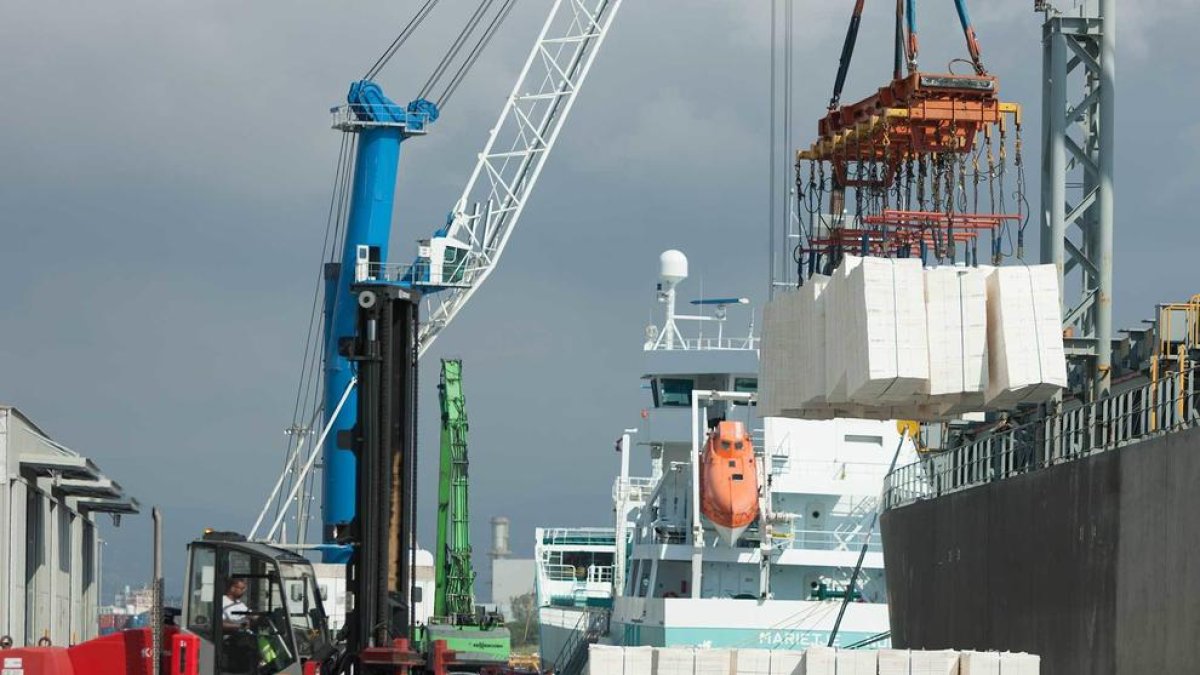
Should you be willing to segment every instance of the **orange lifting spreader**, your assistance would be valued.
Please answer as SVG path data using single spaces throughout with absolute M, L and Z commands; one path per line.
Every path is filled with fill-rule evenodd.
M 880 163 L 883 170 L 871 181 L 889 183 L 897 164 L 927 154 L 973 152 L 980 136 L 1007 135 L 1009 123 L 1019 129 L 1021 122 L 1021 109 L 1018 104 L 1001 102 L 997 98 L 998 80 L 993 76 L 962 75 L 915 72 L 890 84 L 862 101 L 833 110 L 819 121 L 819 139 L 808 149 L 797 154 L 798 161 L 823 161 L 832 163 L 837 181 L 846 188 L 861 184 L 863 180 L 850 174 L 850 165 L 860 163 Z
M 1023 257 L 1023 235 L 1029 212 L 1024 190 L 1020 105 L 999 100 L 999 80 L 984 68 L 978 40 L 967 11 L 967 0 L 955 0 L 970 59 L 954 59 L 971 67 L 970 73 L 920 71 L 917 61 L 916 0 L 896 0 L 894 72 L 890 82 L 865 99 L 845 106 L 840 103 L 866 0 L 856 0 L 826 115 L 819 120 L 817 141 L 796 153 L 796 180 L 798 239 L 794 253 L 799 278 L 831 269 L 844 254 L 911 257 L 949 261 L 979 264 L 981 243 L 994 265 L 1011 253 Z M 1015 246 L 1009 228 L 1016 228 Z

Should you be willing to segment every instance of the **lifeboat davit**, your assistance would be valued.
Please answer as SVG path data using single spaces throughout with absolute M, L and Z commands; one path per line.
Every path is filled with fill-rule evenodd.
M 723 540 L 731 547 L 758 515 L 758 474 L 752 441 L 741 421 L 721 421 L 709 434 L 701 459 L 700 480 L 701 512 L 714 526 Z

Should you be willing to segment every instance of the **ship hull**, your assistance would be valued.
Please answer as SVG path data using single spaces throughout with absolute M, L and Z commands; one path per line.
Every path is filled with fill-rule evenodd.
M 1029 651 L 1042 656 L 1043 672 L 1059 675 L 1130 675 L 1153 672 L 1194 672 L 1200 653 L 1200 553 L 1195 553 L 1200 533 L 1200 430 L 1188 430 L 994 483 L 887 511 L 881 518 L 893 645 L 903 648 Z

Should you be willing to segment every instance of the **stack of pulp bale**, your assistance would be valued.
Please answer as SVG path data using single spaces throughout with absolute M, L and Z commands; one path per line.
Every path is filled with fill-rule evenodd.
M 1013 409 L 1017 404 L 1044 402 L 1066 385 L 1066 369 L 1058 305 L 1058 281 L 1054 266 L 946 267 L 924 269 L 918 259 L 859 258 L 850 256 L 830 277 L 816 276 L 799 289 L 776 298 L 766 308 L 760 379 L 763 411 L 766 416 L 818 419 L 849 417 L 935 421 L 972 411 Z

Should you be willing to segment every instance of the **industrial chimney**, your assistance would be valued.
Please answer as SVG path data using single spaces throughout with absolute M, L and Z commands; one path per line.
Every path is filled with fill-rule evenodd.
M 490 555 L 493 560 L 510 558 L 511 554 L 509 546 L 509 521 L 508 517 L 499 516 L 491 518 L 492 532 L 492 541 L 493 545 L 491 550 Z

